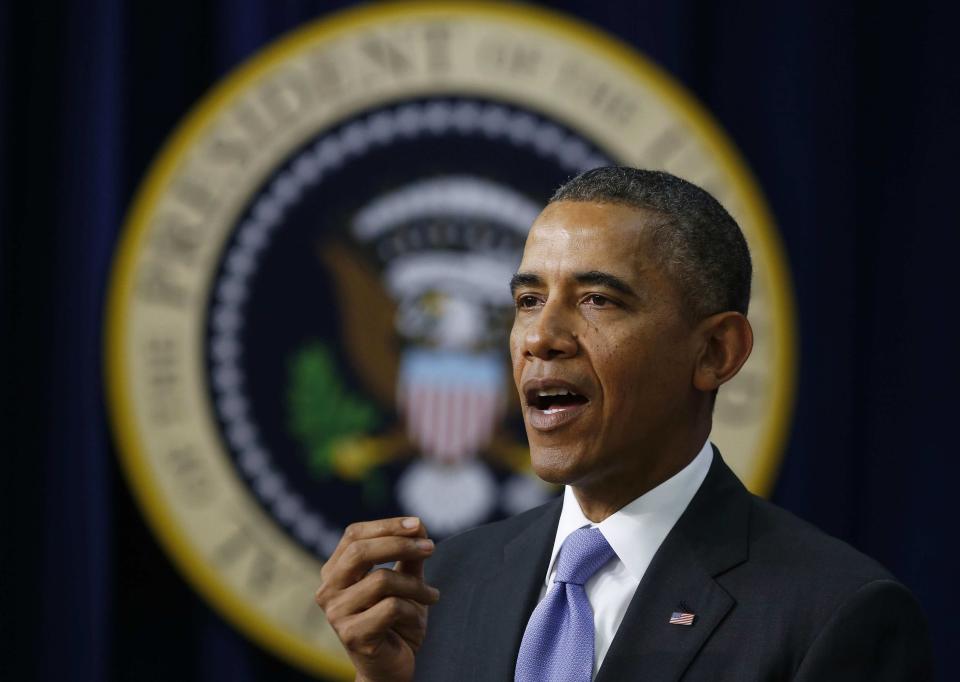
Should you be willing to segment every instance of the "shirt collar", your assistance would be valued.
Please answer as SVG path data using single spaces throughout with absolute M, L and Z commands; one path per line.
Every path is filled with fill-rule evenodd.
M 595 524 L 585 517 L 570 486 L 565 487 L 562 510 L 546 577 L 546 585 L 550 586 L 556 558 L 561 546 L 568 535 L 583 526 L 598 527 L 616 554 L 633 577 L 639 582 L 642 578 L 660 545 L 688 505 L 704 480 L 713 460 L 713 451 L 709 439 L 690 463 L 678 473 L 634 500 L 600 523 Z

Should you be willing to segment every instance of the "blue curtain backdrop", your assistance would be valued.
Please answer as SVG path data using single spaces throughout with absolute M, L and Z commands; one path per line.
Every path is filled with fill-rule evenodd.
M 548 3 L 596 24 L 643 51 L 690 88 L 716 116 L 742 150 L 768 196 L 786 244 L 798 298 L 801 352 L 798 406 L 774 501 L 877 558 L 917 594 L 931 622 L 941 679 L 949 680 L 957 610 L 956 495 L 957 341 L 957 177 L 960 88 L 953 3 L 678 1 Z M 2 454 L 1 678 L 56 680 L 299 680 L 305 677 L 236 634 L 185 584 L 148 532 L 120 474 L 104 414 L 100 367 L 103 294 L 114 245 L 131 195 L 168 132 L 207 89 L 242 60 L 286 31 L 349 3 L 265 0 L 147 3 L 89 1 L 1 4 L 0 169 L 0 284 L 5 358 Z

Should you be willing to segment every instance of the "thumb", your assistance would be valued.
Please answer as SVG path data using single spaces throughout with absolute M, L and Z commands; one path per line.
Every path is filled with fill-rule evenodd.
M 407 561 L 397 561 L 394 567 L 394 570 L 400 573 L 411 575 L 421 579 L 424 577 L 424 560 L 409 560 Z
M 403 560 L 395 562 L 394 570 L 398 572 L 414 576 L 421 579 L 424 577 L 424 560 Z M 415 537 L 428 538 L 428 533 L 422 521 L 420 520 Z

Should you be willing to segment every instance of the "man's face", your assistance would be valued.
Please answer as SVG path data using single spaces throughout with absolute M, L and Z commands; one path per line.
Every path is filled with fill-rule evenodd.
M 680 293 L 651 252 L 645 226 L 659 218 L 655 214 L 620 205 L 579 202 L 557 202 L 547 206 L 535 222 L 527 239 L 522 261 L 513 282 L 516 313 L 510 341 L 514 378 L 520 395 L 534 470 L 540 477 L 551 482 L 587 486 L 608 484 L 623 476 L 634 476 L 657 468 L 656 458 L 669 449 L 678 431 L 687 429 L 696 391 L 692 384 L 697 347 L 691 324 L 684 318 Z

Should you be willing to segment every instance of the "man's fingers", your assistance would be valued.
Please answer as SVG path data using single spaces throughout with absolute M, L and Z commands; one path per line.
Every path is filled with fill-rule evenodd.
M 377 564 L 395 561 L 422 561 L 433 553 L 434 545 L 431 539 L 418 537 L 405 537 L 391 536 L 357 540 L 346 546 L 336 560 L 332 559 L 325 564 L 322 574 L 324 585 L 336 590 L 345 588 L 358 581 Z
M 422 562 L 433 553 L 434 545 L 421 521 L 414 516 L 352 524 L 347 530 L 334 552 L 321 569 L 321 583 L 315 595 L 316 602 L 326 613 L 328 621 L 360 670 L 374 671 L 373 677 L 381 677 L 382 670 L 389 670 L 390 678 L 412 676 L 412 656 L 422 643 L 426 628 L 427 606 L 440 598 L 437 590 L 424 584 L 422 578 Z M 406 572 L 382 569 L 371 572 L 375 565 L 396 561 Z
M 424 577 L 424 560 L 404 560 L 402 561 L 397 561 L 394 567 L 396 572 L 412 576 L 413 577 L 421 579 Z
M 426 628 L 427 608 L 409 600 L 397 597 L 390 597 L 382 600 L 369 609 L 342 620 L 338 629 L 337 634 L 348 651 L 363 656 L 374 656 L 390 630 L 401 632 L 404 639 L 411 643 L 414 647 L 419 646 Z
M 353 523 L 346 528 L 340 541 L 334 552 L 330 557 L 328 561 L 336 561 L 346 548 L 354 541 L 386 536 L 427 537 L 427 531 L 418 517 L 395 517 L 388 519 L 382 519 L 373 521 Z
M 339 592 L 326 606 L 326 612 L 329 619 L 334 620 L 346 618 L 369 608 L 388 597 L 397 597 L 411 600 L 424 605 L 432 605 L 439 600 L 439 590 L 425 584 L 419 579 L 388 569 L 378 569 L 368 575 L 357 583 Z

